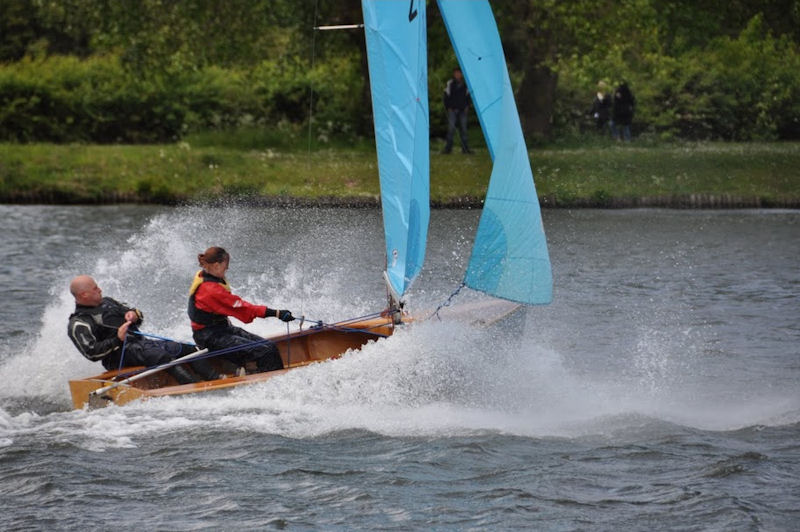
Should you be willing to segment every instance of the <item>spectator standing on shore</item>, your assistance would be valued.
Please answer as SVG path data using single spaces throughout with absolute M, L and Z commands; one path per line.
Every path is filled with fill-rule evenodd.
M 606 92 L 607 88 L 607 84 L 603 81 L 598 81 L 598 89 L 590 112 L 595 121 L 597 131 L 603 133 L 605 130 L 607 124 L 611 125 L 609 121 L 611 117 L 612 101 L 611 96 Z
M 632 92 L 625 81 L 615 90 L 613 101 L 613 116 L 612 127 L 613 135 L 616 140 L 621 140 L 621 136 L 628 143 L 631 139 L 631 133 L 630 128 L 634 114 L 635 108 L 635 99 Z
M 457 66 L 453 71 L 453 77 L 448 81 L 444 90 L 443 102 L 447 112 L 448 128 L 445 147 L 442 153 L 447 154 L 451 153 L 452 149 L 454 134 L 457 127 L 458 129 L 461 142 L 462 153 L 467 154 L 471 153 L 467 141 L 467 110 L 470 98 L 468 89 L 461 70 Z

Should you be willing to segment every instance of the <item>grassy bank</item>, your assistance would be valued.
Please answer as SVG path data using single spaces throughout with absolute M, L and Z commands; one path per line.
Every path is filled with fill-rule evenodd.
M 245 149 L 194 144 L 190 142 L 164 145 L 99 145 L 0 144 L 0 202 L 72 203 L 95 203 L 128 201 L 170 203 L 224 199 L 230 197 L 283 202 L 376 204 L 379 193 L 375 152 L 369 147 L 306 151 L 300 150 Z M 768 143 L 734 144 L 713 143 L 654 146 L 608 144 L 583 148 L 531 149 L 532 165 L 538 190 L 544 206 L 693 206 L 698 207 L 775 206 L 800 207 L 800 143 Z M 473 155 L 431 155 L 431 197 L 435 205 L 476 205 L 484 195 L 492 165 L 486 150 L 479 150 Z

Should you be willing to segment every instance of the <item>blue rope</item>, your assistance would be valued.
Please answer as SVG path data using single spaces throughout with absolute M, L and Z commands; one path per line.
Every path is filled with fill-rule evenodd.
M 127 344 L 127 334 L 126 334 L 124 339 L 119 362 L 118 371 L 122 371 L 123 365 L 124 357 Z
M 458 287 L 444 302 L 440 304 L 437 308 L 427 319 L 429 319 L 435 316 L 440 320 L 439 311 L 443 308 L 450 305 L 455 296 L 463 289 L 466 284 L 463 280 Z
M 146 333 L 139 330 L 135 331 L 128 331 L 134 334 L 141 335 L 141 336 L 154 338 L 171 342 L 184 344 L 189 345 L 196 347 L 196 344 L 189 342 L 183 342 L 170 338 L 150 333 Z
M 263 340 L 255 341 L 251 343 L 242 344 L 221 349 L 216 351 L 210 352 L 202 356 L 192 359 L 193 360 L 200 360 L 234 352 L 241 350 L 246 349 L 257 346 L 272 342 L 270 341 L 272 340 L 264 339 Z
M 204 355 L 192 358 L 190 362 L 218 356 L 260 345 L 265 344 L 272 341 L 267 339 L 257 341 L 233 346 L 204 354 Z M 127 378 L 128 376 L 135 375 L 143 371 L 148 370 L 157 366 L 152 366 L 139 370 L 128 372 L 123 374 L 119 374 L 116 378 Z

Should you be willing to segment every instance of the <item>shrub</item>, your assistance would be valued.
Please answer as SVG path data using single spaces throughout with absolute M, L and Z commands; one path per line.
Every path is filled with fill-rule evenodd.
M 140 143 L 174 141 L 192 133 L 246 131 L 235 140 L 251 147 L 284 146 L 310 131 L 315 144 L 350 142 L 372 134 L 371 109 L 365 102 L 367 83 L 356 49 L 317 62 L 312 69 L 295 55 L 285 54 L 250 67 L 212 67 L 177 69 L 140 76 L 128 73 L 116 55 L 97 55 L 84 60 L 59 56 L 0 64 L 0 141 L 53 142 Z M 653 139 L 685 138 L 689 139 L 762 140 L 800 137 L 800 49 L 787 37 L 773 38 L 757 15 L 737 37 L 719 37 L 694 48 L 682 47 L 672 55 L 665 53 L 655 36 L 636 48 L 630 42 L 599 47 L 592 54 L 561 57 L 556 67 L 559 77 L 554 110 L 554 130 L 560 138 L 583 138 L 595 128 L 587 115 L 599 78 L 613 85 L 626 79 L 638 100 L 633 133 Z M 451 61 L 443 61 L 429 72 L 430 121 L 432 136 L 443 135 L 447 125 L 441 107 L 441 90 L 450 74 Z M 521 72 L 511 72 L 516 83 Z M 271 134 L 255 134 L 260 129 Z
M 73 141 L 112 142 L 153 142 L 174 139 L 181 133 L 187 110 L 180 97 L 181 82 L 136 79 L 126 74 L 114 56 L 96 56 L 85 60 L 69 57 L 55 57 L 39 60 L 26 59 L 0 68 L 0 139 L 23 142 L 38 141 L 69 142 Z

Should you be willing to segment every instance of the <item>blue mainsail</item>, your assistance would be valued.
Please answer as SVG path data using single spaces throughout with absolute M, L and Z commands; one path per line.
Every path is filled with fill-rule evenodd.
M 430 212 L 429 207 L 429 124 L 427 80 L 427 59 L 425 2 L 410 1 L 362 0 L 380 181 L 387 259 L 386 276 L 398 300 L 403 295 L 423 265 Z
M 501 298 L 528 304 L 546 304 L 552 300 L 552 273 L 534 180 L 496 24 L 487 0 L 438 0 L 439 8 L 465 78 L 494 164 L 486 197 L 465 279 L 466 286 Z

